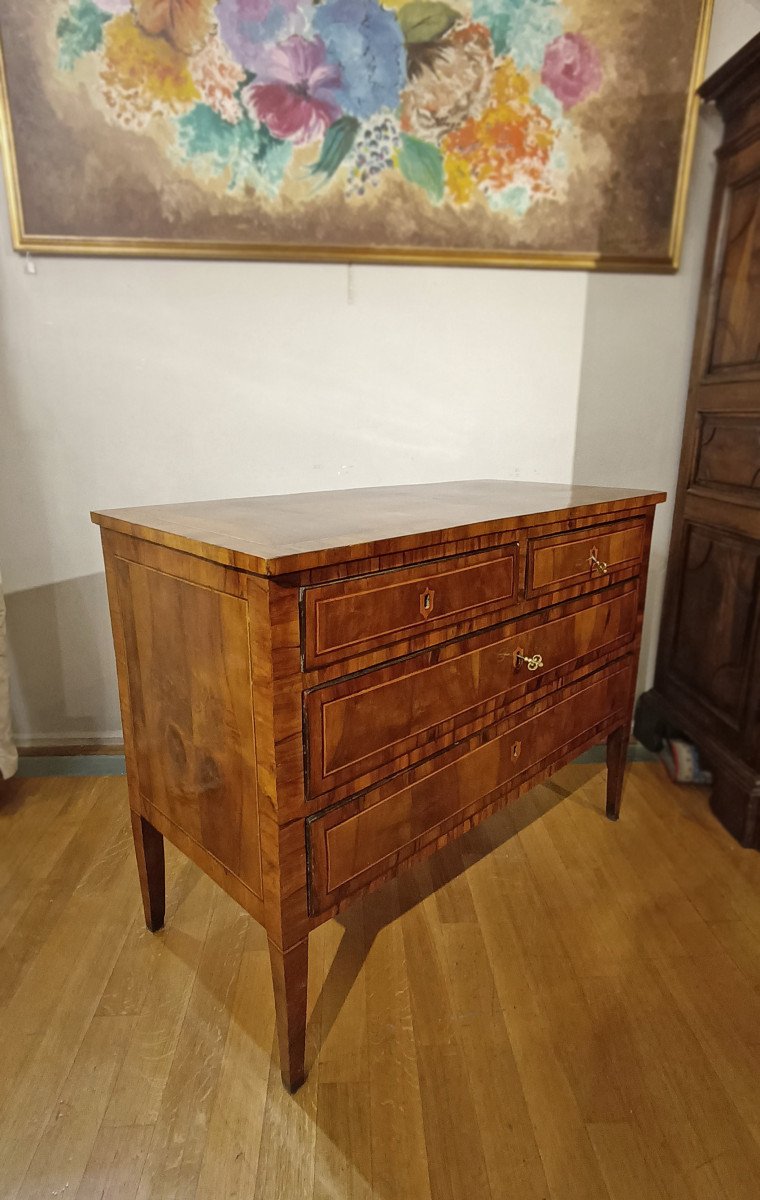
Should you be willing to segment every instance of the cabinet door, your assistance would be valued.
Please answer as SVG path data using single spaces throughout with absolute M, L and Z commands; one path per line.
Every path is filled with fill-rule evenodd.
M 760 585 L 760 543 L 725 531 L 687 522 L 684 526 L 680 557 L 680 588 L 676 604 L 674 637 L 669 658 L 670 686 L 682 691 L 690 704 L 702 710 L 705 722 L 717 720 L 724 728 L 724 736 L 735 745 L 741 742 L 753 672 L 752 662 L 756 637 L 758 589 Z
M 657 673 L 657 688 L 670 703 L 672 719 L 698 740 L 699 733 L 748 762 L 760 738 L 757 670 L 760 587 L 760 137 L 733 137 L 730 127 L 720 156 L 698 322 L 674 522 Z

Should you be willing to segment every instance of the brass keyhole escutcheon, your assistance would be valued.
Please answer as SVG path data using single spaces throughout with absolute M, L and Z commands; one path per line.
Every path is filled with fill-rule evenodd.
M 521 751 L 521 741 L 516 741 L 511 748 L 511 755 L 512 759 L 516 761 L 520 757 Z
M 529 671 L 534 672 L 544 666 L 543 659 L 541 654 L 535 654 L 531 656 L 526 656 L 521 648 L 515 651 L 513 658 L 515 669 L 519 668 L 521 663 L 525 663 Z
M 596 570 L 599 574 L 607 574 L 609 569 L 607 563 L 599 559 L 597 553 L 597 547 L 594 547 L 591 552 L 589 562 L 592 570 Z
M 435 590 L 427 586 L 420 596 L 420 612 L 423 617 L 428 618 L 431 616 L 433 610 L 435 597 Z

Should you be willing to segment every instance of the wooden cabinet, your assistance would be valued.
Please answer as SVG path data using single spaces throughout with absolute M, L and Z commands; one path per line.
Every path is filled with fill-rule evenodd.
M 164 919 L 163 837 L 169 838 L 266 927 L 271 951 L 283 1080 L 292 1089 L 303 1080 L 308 933 L 362 894 L 458 835 L 598 741 L 608 742 L 608 816 L 617 819 L 631 716 L 654 506 L 664 497 L 604 489 L 480 481 L 465 483 L 277 497 L 99 513 L 117 660 L 135 845 L 147 924 L 158 929 Z
M 692 367 L 655 685 L 640 701 L 635 729 L 641 740 L 655 750 L 664 732 L 685 733 L 700 747 L 715 776 L 711 805 L 721 820 L 744 845 L 760 848 L 760 35 L 702 86 L 702 97 L 717 104 L 725 121 L 725 136 L 720 149 Z

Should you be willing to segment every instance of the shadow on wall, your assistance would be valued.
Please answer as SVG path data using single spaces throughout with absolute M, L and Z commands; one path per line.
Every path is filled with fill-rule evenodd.
M 6 597 L 12 676 L 12 697 L 15 729 L 20 745 L 83 743 L 102 732 L 98 740 L 119 740 L 122 733 L 104 574 L 95 574 L 11 594 Z
M 52 489 L 41 486 L 43 474 L 51 468 L 46 453 L 58 433 L 46 420 L 44 406 L 36 408 L 26 404 L 28 361 L 48 332 L 33 323 L 27 304 L 36 281 L 23 274 L 16 303 L 22 308 L 13 318 L 26 316 L 29 333 L 21 345 L 12 343 L 12 325 L 5 308 L 10 299 L 0 292 L 0 509 L 4 517 L 1 556 L 14 566 L 5 579 L 13 731 L 19 745 L 61 745 L 122 738 L 104 573 L 28 587 L 56 575 L 53 533 L 55 513 L 50 511 Z M 59 391 L 51 385 L 50 393 L 57 404 Z M 21 260 L 13 259 L 13 268 L 21 273 Z

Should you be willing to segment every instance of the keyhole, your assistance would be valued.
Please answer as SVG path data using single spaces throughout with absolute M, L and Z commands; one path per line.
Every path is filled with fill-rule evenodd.
M 420 594 L 420 611 L 423 617 L 427 617 L 431 615 L 434 603 L 434 590 L 431 588 L 426 588 L 424 592 Z

